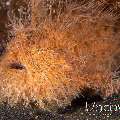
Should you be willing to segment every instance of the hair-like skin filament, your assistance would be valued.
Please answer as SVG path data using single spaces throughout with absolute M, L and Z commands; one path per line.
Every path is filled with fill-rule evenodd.
M 23 99 L 27 104 L 32 100 L 37 100 L 41 108 L 47 109 L 51 110 L 61 106 L 65 106 L 70 104 L 72 100 L 86 88 L 90 88 L 97 92 L 99 91 L 101 95 L 105 97 L 111 95 L 119 89 L 119 82 L 115 83 L 112 79 L 112 62 L 114 62 L 113 55 L 119 51 L 119 40 L 117 40 L 114 34 L 110 19 L 103 17 L 99 17 L 93 20 L 82 17 L 69 16 L 72 22 L 65 27 L 65 18 L 61 21 L 56 22 L 56 25 L 52 22 L 45 22 L 41 29 L 32 30 L 32 29 L 17 31 L 15 38 L 11 40 L 7 47 L 6 54 L 1 58 L 0 65 L 0 98 L 2 102 L 7 99 L 10 104 L 14 104 L 22 101 Z M 74 23 L 74 17 L 77 19 Z

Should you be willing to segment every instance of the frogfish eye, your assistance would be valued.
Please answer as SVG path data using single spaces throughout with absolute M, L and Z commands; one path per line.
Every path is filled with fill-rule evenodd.
M 10 63 L 9 68 L 10 66 L 10 69 L 22 70 L 25 69 L 25 66 L 20 63 Z

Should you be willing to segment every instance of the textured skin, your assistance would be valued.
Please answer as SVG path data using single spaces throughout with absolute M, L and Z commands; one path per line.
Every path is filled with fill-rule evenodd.
M 76 97 L 78 94 L 82 94 L 82 90 L 86 88 L 91 88 L 94 90 L 94 94 L 99 92 L 101 96 L 105 97 L 111 95 L 115 92 L 118 92 L 119 86 L 119 81 L 112 81 L 113 68 L 116 69 L 113 64 L 113 63 L 117 64 L 114 58 L 114 55 L 119 56 L 119 41 L 118 34 L 114 32 L 114 19 L 111 20 L 112 16 L 99 16 L 95 17 L 89 16 L 80 16 L 71 13 L 69 16 L 64 15 L 55 23 L 48 21 L 44 22 L 42 27 L 38 29 L 24 29 L 16 32 L 16 36 L 8 45 L 6 54 L 1 58 L 0 67 L 0 97 L 1 101 L 8 100 L 9 103 L 14 104 L 22 101 L 23 99 L 27 104 L 32 100 L 37 100 L 40 107 L 51 110 L 61 106 L 65 106 L 71 103 L 72 99 Z

